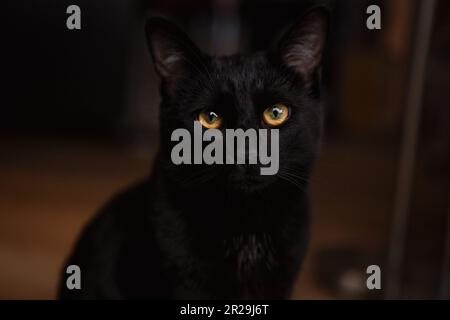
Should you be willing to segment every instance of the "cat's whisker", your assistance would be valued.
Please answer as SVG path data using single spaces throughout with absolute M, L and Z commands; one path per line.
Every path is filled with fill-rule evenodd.
M 191 174 L 186 177 L 185 177 L 179 181 L 182 185 L 188 184 L 202 176 L 203 172 L 201 172 L 197 173 Z
M 292 174 L 293 175 L 294 175 L 299 178 L 306 181 L 309 180 L 298 172 L 298 171 L 287 168 L 283 168 L 279 170 Z
M 299 168 L 297 168 L 293 166 L 288 165 L 288 166 L 281 168 L 284 170 L 296 173 L 300 175 L 307 172 L 304 171 L 306 170 L 303 170 Z
M 287 173 L 283 172 L 279 172 L 278 175 L 278 177 L 288 182 L 294 186 L 302 191 L 306 191 L 306 187 L 302 184 L 296 180 L 292 177 L 285 174 Z
M 298 170 L 292 168 L 286 167 L 288 168 L 283 168 L 279 170 L 281 171 L 285 171 L 294 172 L 294 174 L 298 172 L 299 173 L 302 171 Z M 320 184 L 323 185 L 329 185 L 333 184 L 331 182 L 324 179 L 325 178 L 321 176 L 320 179 Z M 310 183 L 312 179 L 313 180 L 318 180 L 314 178 L 316 177 L 314 176 L 311 178 L 306 178 L 302 176 L 300 173 L 299 177 L 300 179 L 300 175 L 303 181 L 304 180 L 306 181 L 304 182 Z
M 193 181 L 190 182 L 190 185 L 195 185 L 193 184 L 200 185 L 201 185 L 211 180 L 212 178 L 211 176 L 207 175 L 202 175 L 200 176 L 199 176 Z
M 183 186 L 190 186 L 196 184 L 202 184 L 212 179 L 213 177 L 209 174 L 212 170 L 209 168 L 205 168 L 201 170 L 190 174 L 186 177 L 186 176 L 179 181 Z
M 301 184 L 306 185 L 310 182 L 308 180 L 298 176 L 285 172 L 285 176 L 286 175 L 292 178 L 300 183 Z
M 280 171 L 287 175 L 292 177 L 293 178 L 300 180 L 304 183 L 309 183 L 309 179 L 305 178 L 305 177 L 298 174 L 297 175 L 297 171 L 287 168 L 284 168 L 280 169 Z

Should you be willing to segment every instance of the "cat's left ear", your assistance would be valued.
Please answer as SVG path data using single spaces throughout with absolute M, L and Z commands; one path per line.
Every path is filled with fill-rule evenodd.
M 330 12 L 328 8 L 323 6 L 319 6 L 311 9 L 295 24 L 288 30 L 279 43 L 278 51 L 279 57 L 284 65 L 296 72 L 301 74 L 307 83 L 311 81 L 319 69 L 327 36 Z

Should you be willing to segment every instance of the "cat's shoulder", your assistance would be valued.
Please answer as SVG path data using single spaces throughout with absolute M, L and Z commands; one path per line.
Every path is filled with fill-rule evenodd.
M 71 254 L 64 264 L 61 279 L 59 297 L 65 299 L 71 299 L 101 297 L 118 297 L 118 294 L 108 295 L 103 295 L 106 291 L 117 292 L 115 281 L 115 269 L 123 249 L 129 241 L 130 236 L 134 234 L 137 226 L 145 228 L 149 207 L 147 203 L 150 199 L 147 195 L 152 193 L 149 181 L 144 181 L 127 188 L 119 192 L 106 203 L 81 230 L 72 250 Z M 83 273 L 83 285 L 84 289 L 80 292 L 73 292 L 66 289 L 64 279 L 66 278 L 65 269 L 69 265 L 78 265 Z M 104 290 L 104 285 L 108 285 L 108 290 Z
M 127 188 L 113 196 L 90 220 L 81 231 L 75 246 L 74 256 L 81 252 L 83 256 L 94 257 L 98 257 L 98 251 L 107 254 L 108 248 L 118 248 L 124 240 L 136 226 L 144 226 L 150 214 L 149 195 L 152 195 L 150 181 L 144 181 Z
M 102 234 L 102 229 L 125 229 L 132 225 L 144 223 L 143 219 L 147 219 L 151 212 L 152 183 L 148 180 L 143 181 L 127 187 L 113 195 L 108 202 L 106 202 L 93 218 L 86 228 L 87 233 L 90 228 L 95 228 L 97 234 Z

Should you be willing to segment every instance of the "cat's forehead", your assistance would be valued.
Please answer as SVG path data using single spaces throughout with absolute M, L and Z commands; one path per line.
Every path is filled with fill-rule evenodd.
M 254 53 L 256 54 L 242 55 L 238 55 L 214 58 L 212 60 L 212 70 L 214 77 L 217 86 L 223 90 L 228 91 L 240 90 L 244 89 L 251 90 L 262 90 L 274 71 L 265 54 L 261 53 Z

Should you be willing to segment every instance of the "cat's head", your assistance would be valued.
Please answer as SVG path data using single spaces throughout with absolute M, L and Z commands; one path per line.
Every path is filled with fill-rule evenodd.
M 169 176 L 188 188 L 210 188 L 223 187 L 250 192 L 277 185 L 301 189 L 305 187 L 310 171 L 318 150 L 321 130 L 320 81 L 321 58 L 325 43 L 328 24 L 328 11 L 320 6 L 309 11 L 282 36 L 275 49 L 251 54 L 222 57 L 212 57 L 203 52 L 175 25 L 162 18 L 151 18 L 146 25 L 146 36 L 156 70 L 160 77 L 162 101 L 160 111 L 161 155 Z M 187 164 L 176 165 L 171 162 L 171 151 L 177 143 L 170 140 L 175 129 L 184 128 L 194 135 L 194 121 L 200 121 L 205 128 L 216 128 L 225 134 L 225 129 L 267 129 L 270 137 L 270 131 L 277 128 L 279 135 L 279 167 L 275 175 L 260 175 L 260 168 L 268 165 L 216 164 L 211 165 Z M 191 154 L 194 158 L 194 145 Z M 204 141 L 203 148 L 209 143 Z

